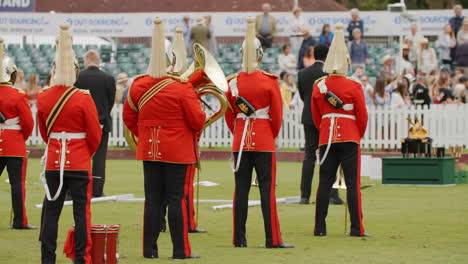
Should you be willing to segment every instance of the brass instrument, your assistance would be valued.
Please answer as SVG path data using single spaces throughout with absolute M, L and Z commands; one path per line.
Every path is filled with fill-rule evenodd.
M 222 117 L 223 117 L 229 105 L 226 97 L 224 93 L 228 90 L 228 86 L 226 78 L 221 68 L 212 55 L 203 47 L 197 43 L 193 45 L 194 57 L 194 61 L 187 70 L 187 71 L 178 77 L 176 73 L 168 73 L 171 75 L 182 80 L 188 79 L 196 71 L 201 71 L 205 73 L 207 77 L 206 81 L 194 87 L 197 95 L 202 102 L 205 102 L 201 98 L 206 95 L 212 95 L 220 102 L 220 109 L 206 119 L 204 126 L 204 129 Z M 124 134 L 126 140 L 130 148 L 136 152 L 138 139 L 134 134 L 125 127 Z M 176 58 L 177 60 L 177 53 Z

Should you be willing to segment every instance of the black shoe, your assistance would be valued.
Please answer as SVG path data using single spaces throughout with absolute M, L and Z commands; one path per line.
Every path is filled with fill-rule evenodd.
M 189 233 L 207 233 L 207 231 L 199 228 L 195 228 L 195 229 L 189 231 Z
M 289 244 L 283 243 L 280 244 L 275 246 L 270 245 L 266 245 L 266 248 L 294 248 L 294 246 Z
M 351 233 L 350 236 L 355 237 L 372 237 L 374 236 L 366 233 L 365 233 L 361 235 L 362 234 L 355 234 Z
M 29 225 L 25 225 L 27 226 L 19 226 L 21 227 L 16 226 L 12 226 L 12 229 L 23 230 L 34 230 L 38 228 L 35 226 Z
M 339 197 L 330 197 L 329 202 L 329 204 L 334 205 L 342 205 L 346 203 Z
M 144 253 L 144 258 L 152 259 L 157 258 L 159 258 L 158 254 L 159 253 L 155 250 L 150 253 L 152 254 L 146 255 Z
M 200 258 L 200 256 L 198 255 L 192 254 L 186 257 L 173 257 L 173 260 L 180 260 L 187 259 Z
M 236 247 L 243 248 L 245 248 L 247 247 L 247 243 L 237 243 L 233 245 Z
M 317 236 L 322 237 L 327 235 L 327 233 L 325 232 L 320 232 L 314 231 L 314 236 Z
M 309 199 L 305 198 L 301 198 L 299 202 L 299 204 L 309 204 Z

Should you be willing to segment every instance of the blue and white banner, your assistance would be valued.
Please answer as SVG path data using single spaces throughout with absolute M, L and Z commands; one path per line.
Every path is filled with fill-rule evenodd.
M 35 10 L 35 0 L 0 0 L 0 12 L 34 12 Z
M 71 24 L 74 35 L 87 36 L 118 37 L 143 37 L 150 36 L 154 17 L 159 16 L 164 20 L 165 28 L 168 36 L 172 36 L 176 25 L 182 25 L 182 17 L 188 14 L 194 23 L 195 18 L 211 15 L 216 36 L 223 36 L 232 37 L 244 35 L 246 19 L 250 16 L 254 16 L 259 13 L 250 12 L 188 13 L 15 13 L 5 12 L 0 14 L 0 34 L 19 35 L 54 35 L 58 33 L 59 24 L 66 21 Z M 359 13 L 364 22 L 364 34 L 368 36 L 396 36 L 402 34 L 406 34 L 411 23 L 398 14 L 385 11 L 369 11 Z M 424 10 L 410 12 L 417 20 L 420 32 L 424 35 L 439 35 L 442 31 L 444 25 L 448 23 L 449 19 L 453 14 L 453 10 Z M 318 36 L 324 24 L 328 24 L 332 26 L 338 22 L 346 24 L 350 21 L 349 12 L 307 12 L 302 14 L 304 22 L 314 36 Z M 276 17 L 278 36 L 289 36 L 292 32 L 290 25 L 292 14 L 285 12 L 271 13 Z M 29 0 L 11 0 L 11 2 L 26 2 Z M 0 0 L 2 4 L 7 0 Z

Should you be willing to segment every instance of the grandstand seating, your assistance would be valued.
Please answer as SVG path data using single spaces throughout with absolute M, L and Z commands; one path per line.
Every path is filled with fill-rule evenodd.
M 102 69 L 114 76 L 121 72 L 126 72 L 130 76 L 146 72 L 151 50 L 143 44 L 119 44 L 115 49 L 110 45 L 103 45 L 99 46 L 90 44 L 88 45 L 72 45 L 81 68 L 83 68 L 83 56 L 87 50 L 94 49 L 100 51 L 102 62 Z M 39 44 L 41 45 L 27 44 L 22 47 L 18 44 L 9 44 L 6 48 L 6 53 L 15 58 L 15 62 L 19 68 L 23 69 L 26 75 L 33 73 L 38 73 L 41 79 L 45 79 L 49 73 L 55 56 L 55 47 L 49 44 Z M 219 44 L 216 56 L 217 60 L 227 76 L 236 72 L 240 71 L 241 67 L 242 58 L 239 54 L 240 44 Z M 384 54 L 389 54 L 394 55 L 398 54 L 398 44 L 392 44 L 377 43 L 373 44 L 368 44 L 369 57 L 370 62 L 366 69 L 367 73 L 370 77 L 376 77 L 382 65 L 381 58 Z M 279 67 L 277 60 L 281 50 L 280 45 L 276 45 L 271 48 L 266 50 L 260 68 L 273 73 L 278 73 Z

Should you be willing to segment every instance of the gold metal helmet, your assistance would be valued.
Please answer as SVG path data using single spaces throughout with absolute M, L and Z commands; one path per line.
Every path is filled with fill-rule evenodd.
M 240 51 L 243 57 L 242 67 L 244 72 L 251 73 L 256 71 L 263 57 L 263 50 L 260 42 L 255 36 L 255 25 L 253 17 L 247 17 L 247 26 L 245 39 L 243 43 Z
M 71 35 L 69 31 L 70 25 L 66 22 L 60 25 L 60 30 L 59 37 L 57 45 L 56 54 L 55 68 L 54 73 L 53 84 L 56 85 L 72 86 L 76 81 L 77 77 L 76 72 L 76 66 L 75 64 L 76 60 L 74 52 L 72 46 L 72 40 Z
M 348 72 L 348 68 L 350 63 L 350 59 L 349 55 L 348 50 L 345 43 L 344 31 L 343 29 L 344 27 L 342 23 L 337 23 L 335 26 L 335 30 L 334 37 L 331 44 L 327 57 L 324 64 L 323 70 L 330 74 L 337 74 L 346 75 Z
M 147 73 L 154 78 L 160 78 L 167 75 L 167 68 L 173 64 L 173 58 L 172 49 L 170 41 L 165 38 L 165 34 L 163 22 L 161 18 L 157 17 L 154 20 L 154 25 L 152 39 L 152 50 L 149 64 Z
M 17 68 L 12 58 L 4 54 L 4 46 L 3 48 L 4 41 L 1 37 L 0 40 L 0 64 L 1 62 L 0 69 L 0 83 L 6 82 L 10 82 L 12 78 L 13 73 L 17 71 Z

